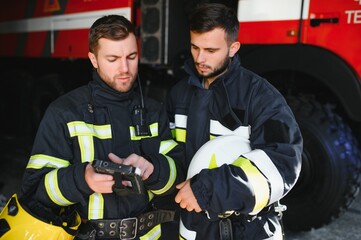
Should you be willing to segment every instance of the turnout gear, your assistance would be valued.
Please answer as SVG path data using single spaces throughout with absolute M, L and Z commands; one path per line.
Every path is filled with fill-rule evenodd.
M 57 223 L 53 222 L 47 222 L 38 218 L 38 217 L 33 216 L 29 209 L 24 209 L 22 205 L 18 199 L 17 194 L 14 194 L 3 209 L 0 215 L 0 238 L 3 240 L 24 239 L 41 240 L 47 239 L 52 240 L 69 240 L 73 239 L 81 222 L 80 216 L 75 212 L 69 215 L 59 216 Z
M 48 108 L 39 127 L 33 146 L 31 157 L 25 171 L 22 187 L 22 192 L 27 201 L 27 205 L 40 216 L 44 208 L 56 209 L 65 206 L 74 206 L 79 213 L 82 219 L 88 220 L 113 219 L 120 219 L 138 216 L 142 213 L 153 210 L 154 201 L 159 196 L 164 196 L 173 192 L 175 185 L 183 179 L 182 173 L 177 171 L 179 160 L 183 159 L 183 154 L 181 148 L 172 138 L 164 107 L 156 101 L 146 98 L 144 102 L 147 114 L 141 119 L 149 125 L 150 135 L 138 135 L 136 129 L 137 122 L 134 109 L 138 109 L 141 104 L 141 98 L 136 86 L 128 92 L 121 93 L 114 90 L 101 80 L 94 70 L 93 79 L 87 86 L 83 86 L 70 92 L 53 102 Z M 148 179 L 143 182 L 146 190 L 146 194 L 132 194 L 125 196 L 120 196 L 114 193 L 104 194 L 93 192 L 86 183 L 84 175 L 86 165 L 97 159 L 108 161 L 108 154 L 111 152 L 124 159 L 134 152 L 154 164 L 154 170 Z M 148 232 L 139 231 L 136 239 Z
M 185 239 L 220 239 L 220 235 L 226 240 L 230 235 L 235 239 L 282 239 L 283 234 L 278 213 L 273 210 L 272 206 L 288 193 L 294 185 L 300 172 L 301 167 L 302 137 L 292 112 L 281 94 L 269 83 L 264 79 L 241 66 L 237 55 L 234 55 L 227 71 L 212 82 L 208 89 L 204 89 L 196 70 L 192 59 L 186 60 L 185 69 L 190 76 L 179 82 L 171 89 L 167 103 L 168 113 L 174 138 L 185 146 L 188 173 L 191 178 L 191 188 L 203 212 L 198 213 L 182 210 L 181 214 L 180 235 Z M 232 148 L 226 147 L 222 157 L 217 156 L 216 144 L 211 147 L 211 152 L 205 155 L 209 159 L 201 159 L 209 166 L 193 169 L 198 163 L 193 162 L 201 152 L 206 152 L 201 147 L 210 140 L 220 138 L 225 135 L 242 136 L 245 142 L 249 141 L 249 148 L 236 153 L 232 158 L 225 162 L 214 164 L 220 159 L 227 156 Z M 231 219 L 231 226 L 227 221 L 219 222 L 225 217 Z M 232 235 L 224 234 L 232 228 Z M 242 141 L 237 141 L 240 148 L 242 148 Z

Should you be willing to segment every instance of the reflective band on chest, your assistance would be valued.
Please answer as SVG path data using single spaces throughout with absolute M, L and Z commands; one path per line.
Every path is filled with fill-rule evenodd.
M 91 162 L 94 158 L 94 142 L 93 138 L 95 137 L 101 139 L 108 139 L 112 138 L 111 126 L 110 124 L 102 125 L 96 125 L 90 124 L 80 121 L 75 121 L 67 124 L 68 126 L 69 133 L 71 137 L 78 137 L 78 142 L 80 147 L 81 159 L 82 162 Z

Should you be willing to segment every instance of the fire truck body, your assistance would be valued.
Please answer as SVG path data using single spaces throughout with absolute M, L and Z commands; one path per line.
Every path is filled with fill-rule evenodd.
M 327 224 L 350 206 L 360 187 L 361 155 L 358 143 L 361 139 L 361 57 L 361 30 L 361 0 L 229 0 L 219 1 L 237 10 L 240 26 L 239 39 L 241 43 L 240 57 L 243 65 L 269 80 L 286 98 L 294 112 L 304 137 L 303 167 L 299 181 L 284 201 L 288 206 L 285 216 L 286 227 L 293 230 L 307 230 Z M 87 39 L 89 26 L 100 16 L 111 14 L 123 14 L 136 25 L 140 36 L 140 73 L 146 94 L 162 100 L 171 83 L 183 77 L 183 59 L 189 55 L 189 34 L 186 17 L 190 10 L 201 1 L 193 0 L 71 0 L 20 0 L 7 3 L 7 8 L 0 8 L 0 66 L 3 77 L 3 85 L 8 91 L 0 97 L 0 106 L 4 112 L 12 113 L 7 120 L 8 129 L 2 130 L 7 134 L 15 129 L 20 134 L 27 132 L 33 134 L 48 103 L 58 96 L 78 85 L 86 83 L 90 78 L 91 66 L 87 58 L 88 46 Z M 24 128 L 24 114 L 32 117 L 30 130 Z

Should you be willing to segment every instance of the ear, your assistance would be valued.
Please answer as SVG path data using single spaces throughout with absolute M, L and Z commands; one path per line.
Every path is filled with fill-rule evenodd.
M 229 57 L 233 57 L 237 52 L 240 48 L 240 42 L 236 41 L 238 42 L 233 42 L 230 47 L 229 53 Z
M 98 67 L 97 60 L 95 54 L 94 54 L 90 52 L 88 52 L 88 57 L 90 60 L 93 66 L 93 67 L 97 69 Z

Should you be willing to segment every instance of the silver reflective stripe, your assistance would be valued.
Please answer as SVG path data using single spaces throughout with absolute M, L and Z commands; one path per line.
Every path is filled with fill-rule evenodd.
M 66 167 L 70 165 L 69 161 L 62 159 L 53 157 L 48 155 L 42 154 L 37 154 L 31 156 L 26 168 L 40 169 L 46 167 L 55 168 L 59 168 Z
M 110 124 L 102 125 L 95 125 L 87 123 L 80 121 L 73 121 L 75 122 L 70 122 L 66 125 L 68 125 L 69 132 L 71 137 L 78 136 L 84 136 L 84 135 L 96 137 L 102 139 L 108 139 L 112 137 L 111 128 Z
M 187 125 L 187 116 L 185 115 L 176 114 L 175 117 L 175 124 L 176 128 L 181 128 L 186 129 Z
M 159 153 L 163 154 L 167 154 L 169 152 L 175 147 L 177 146 L 177 142 L 173 141 L 175 140 L 169 139 L 171 140 L 167 140 L 161 141 L 160 146 Z
M 270 189 L 272 189 L 269 204 L 273 203 L 279 200 L 283 196 L 284 190 L 284 181 L 277 168 L 269 157 L 263 150 L 257 149 L 245 154 L 242 155 L 245 157 L 251 161 L 252 161 L 268 180 L 270 185 Z
M 56 169 L 50 172 L 45 175 L 45 179 L 44 183 L 45 185 L 46 191 L 50 199 L 56 204 L 60 206 L 68 206 L 74 204 L 74 203 L 66 199 L 61 192 L 58 183 L 58 177 L 57 175 L 58 169 Z
M 88 218 L 90 220 L 99 219 L 103 219 L 104 209 L 104 199 L 101 193 L 93 193 L 89 198 Z
M 195 240 L 196 238 L 197 233 L 194 231 L 188 230 L 184 225 L 182 221 L 182 219 L 180 219 L 180 229 L 179 229 L 181 237 L 187 240 Z
M 80 121 L 76 121 L 67 123 L 68 127 L 69 133 L 71 137 L 78 137 L 78 141 L 80 148 L 81 162 L 91 162 L 94 158 L 94 137 L 101 139 L 108 139 L 112 138 L 111 126 L 110 124 L 102 125 L 95 125 L 87 123 Z
M 157 225 L 151 229 L 148 233 L 144 235 L 139 238 L 141 240 L 152 240 L 159 239 L 161 235 L 161 225 L 159 224 Z
M 177 173 L 176 172 L 176 167 L 173 159 L 165 155 L 164 155 L 168 161 L 169 167 L 170 168 L 169 177 L 168 181 L 164 187 L 158 190 L 152 190 L 153 193 L 158 195 L 163 193 L 169 190 L 174 183 L 175 182 Z
M 234 130 L 233 131 L 229 129 L 223 125 L 218 121 L 214 120 L 210 120 L 210 134 L 213 135 L 219 136 L 222 135 L 236 135 L 246 137 L 244 138 L 249 139 L 250 133 L 250 126 L 241 126 Z

